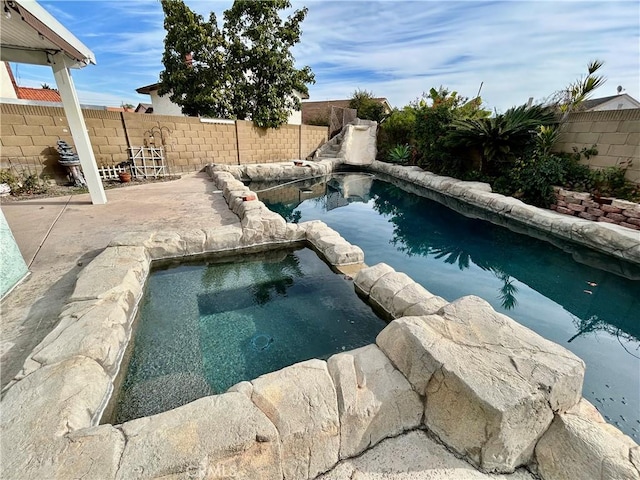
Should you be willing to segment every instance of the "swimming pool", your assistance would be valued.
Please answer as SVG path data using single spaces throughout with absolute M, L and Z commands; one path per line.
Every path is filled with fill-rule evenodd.
M 205 396 L 222 393 L 233 385 L 311 358 L 326 359 L 335 353 L 351 350 L 372 343 L 386 324 L 356 295 L 351 278 L 333 272 L 310 248 L 265 251 L 259 254 L 210 258 L 206 262 L 186 263 L 172 262 L 155 269 L 149 276 L 137 319 L 136 333 L 127 370 L 116 401 L 113 422 L 118 423 L 166 411 Z
M 335 175 L 329 179 L 302 182 L 260 192 L 265 186 L 252 184 L 263 202 L 290 221 L 322 220 L 346 239 L 364 250 L 366 263 L 372 265 L 382 261 L 407 274 L 430 291 L 449 300 L 472 294 L 484 298 L 495 308 L 543 336 L 564 346 L 581 357 L 587 365 L 583 394 L 614 424 L 637 441 L 640 434 L 640 268 L 577 246 L 554 240 L 557 245 L 512 231 L 477 218 L 466 217 L 435 201 L 407 192 L 403 188 L 362 173 Z M 627 276 L 610 273 L 606 270 L 624 272 Z

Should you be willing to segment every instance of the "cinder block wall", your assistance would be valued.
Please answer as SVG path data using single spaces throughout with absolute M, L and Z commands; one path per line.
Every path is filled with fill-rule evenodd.
M 594 168 L 604 168 L 632 162 L 632 166 L 627 171 L 626 177 L 633 182 L 640 183 L 640 109 L 628 109 L 624 110 L 585 112 L 571 114 L 556 147 L 556 151 L 572 152 L 574 146 L 579 150 L 585 147 L 590 148 L 593 144 L 597 146 L 598 154 L 583 162 Z
M 203 123 L 197 117 L 150 115 L 99 110 L 82 110 L 98 166 L 112 166 L 129 159 L 128 148 L 147 145 L 164 146 L 166 163 L 170 172 L 175 173 L 199 170 L 209 163 L 232 164 L 274 162 L 305 158 L 327 139 L 327 128 L 307 125 L 286 125 L 278 129 L 261 129 L 246 121 L 238 121 L 234 124 Z M 62 139 L 73 145 L 67 121 L 62 108 L 6 104 L 0 104 L 0 167 L 5 168 L 13 166 L 20 170 L 61 178 L 65 177 L 65 170 L 59 166 L 56 145 L 57 139 Z
M 315 150 L 328 141 L 328 127 L 305 125 L 301 125 L 300 135 L 301 153 L 300 158 L 306 158 L 312 154 Z
M 277 129 L 265 129 L 257 127 L 251 122 L 247 121 L 236 121 L 237 128 L 238 142 L 240 150 L 240 164 L 251 163 L 274 162 L 286 160 L 301 159 L 299 138 L 300 132 L 300 126 L 292 125 L 284 125 Z

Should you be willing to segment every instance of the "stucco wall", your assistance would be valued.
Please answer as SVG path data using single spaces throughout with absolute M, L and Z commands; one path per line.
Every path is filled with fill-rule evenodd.
M 164 146 L 166 163 L 172 173 L 199 170 L 209 163 L 231 164 L 272 162 L 305 158 L 327 139 L 327 128 L 304 125 L 286 125 L 278 129 L 261 129 L 246 121 L 219 123 L 204 122 L 195 117 L 139 114 L 126 112 L 112 112 L 101 110 L 82 110 L 98 166 L 109 166 L 128 160 L 129 156 L 128 148 L 146 145 Z M 63 178 L 66 172 L 57 164 L 56 141 L 61 138 L 73 145 L 67 121 L 62 108 L 9 104 L 0 104 L 1 125 L 0 146 L 0 167 L 5 168 L 11 166 L 29 169 L 30 173 L 43 173 L 52 177 Z
M 583 162 L 593 168 L 601 168 L 632 163 L 625 176 L 630 180 L 640 184 L 640 108 L 623 110 L 582 112 L 571 114 L 562 134 L 556 146 L 556 151 L 572 152 L 574 146 L 579 150 L 585 147 L 589 148 L 593 145 L 597 146 L 598 154 Z
M 6 62 L 0 62 L 0 98 L 9 98 L 16 99 L 17 97 L 16 93 L 14 89 L 13 84 L 9 75 Z
M 162 115 L 183 116 L 182 112 L 181 107 L 171 101 L 168 95 L 162 96 L 159 95 L 157 90 L 150 92 L 151 101 L 153 106 L 153 115 Z

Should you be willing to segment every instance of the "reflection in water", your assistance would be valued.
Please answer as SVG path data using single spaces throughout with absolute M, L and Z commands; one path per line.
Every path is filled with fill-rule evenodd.
M 587 365 L 584 395 L 599 408 L 607 419 L 635 438 L 639 439 L 640 419 L 640 317 L 640 267 L 555 238 L 547 238 L 545 234 L 411 184 L 395 184 L 377 179 L 372 182 L 368 194 L 360 191 L 361 202 L 345 203 L 345 207 L 329 210 L 326 198 L 332 192 L 325 181 L 316 198 L 294 202 L 300 221 L 319 219 L 338 231 L 347 240 L 363 248 L 368 265 L 384 262 L 409 275 L 433 293 L 450 300 L 471 294 L 485 298 L 499 311 L 507 312 L 512 318 L 549 339 L 567 347 L 584 359 Z M 272 204 L 260 194 L 260 198 L 276 211 L 283 205 Z

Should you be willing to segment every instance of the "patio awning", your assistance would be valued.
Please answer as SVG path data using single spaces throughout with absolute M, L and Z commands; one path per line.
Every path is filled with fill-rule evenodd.
M 57 53 L 63 52 L 68 59 L 67 68 L 81 68 L 89 64 L 96 64 L 93 52 L 72 34 L 39 4 L 31 0 L 14 1 L 10 0 L 2 0 L 3 11 L 0 19 L 1 27 L 2 49 L 0 53 L 2 61 L 6 61 L 42 65 L 51 65 L 52 61 L 51 57 Z
M 104 204 L 107 200 L 98 172 L 94 154 L 87 132 L 86 126 L 69 69 L 77 69 L 96 63 L 94 53 L 34 0 L 2 0 L 2 11 L 0 15 L 0 61 L 49 66 L 53 69 L 56 85 L 60 93 L 65 112 L 93 204 Z

